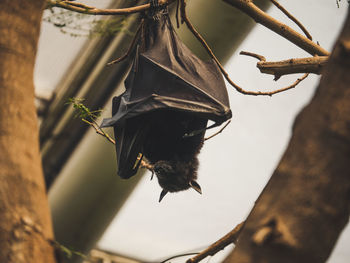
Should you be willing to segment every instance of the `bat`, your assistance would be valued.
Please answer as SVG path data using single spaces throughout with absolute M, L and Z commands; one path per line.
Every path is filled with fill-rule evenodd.
M 159 201 L 169 192 L 176 192 L 192 188 L 201 194 L 201 189 L 197 181 L 197 172 L 199 164 L 197 157 L 203 145 L 206 128 L 216 127 L 232 117 L 227 92 L 223 78 L 217 65 L 213 60 L 203 61 L 198 58 L 184 45 L 176 34 L 170 21 L 166 8 L 160 8 L 149 13 L 144 22 L 140 38 L 137 45 L 135 55 L 131 69 L 125 81 L 125 92 L 121 95 L 113 98 L 112 109 L 112 117 L 103 120 L 101 127 L 113 127 L 116 141 L 116 148 L 118 163 L 118 176 L 126 179 L 135 175 L 140 165 L 142 158 L 146 158 L 153 166 L 153 170 L 162 189 Z M 215 123 L 209 127 L 207 126 L 209 120 Z M 142 157 L 138 159 L 140 153 Z

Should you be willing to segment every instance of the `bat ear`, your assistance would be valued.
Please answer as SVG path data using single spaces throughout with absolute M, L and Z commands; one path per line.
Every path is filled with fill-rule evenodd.
M 201 188 L 200 186 L 196 181 L 192 180 L 191 182 L 190 180 L 189 186 L 199 193 L 200 194 L 202 194 Z
M 161 202 L 161 201 L 168 192 L 167 190 L 163 189 L 160 195 L 159 202 Z

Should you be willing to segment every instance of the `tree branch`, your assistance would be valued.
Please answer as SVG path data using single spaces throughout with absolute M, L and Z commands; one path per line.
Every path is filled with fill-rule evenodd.
M 175 259 L 180 257 L 189 256 L 196 254 L 199 254 L 196 252 L 192 252 L 188 253 L 185 253 L 173 256 L 170 257 L 158 263 L 165 263 L 169 261 L 170 261 L 169 263 L 170 263 L 172 262 L 169 260 Z
M 283 75 L 299 73 L 308 73 L 321 74 L 321 72 L 328 60 L 328 56 L 301 58 L 294 58 L 286 60 L 274 62 L 267 62 L 265 57 L 251 52 L 241 51 L 240 54 L 243 55 L 254 57 L 261 61 L 256 64 L 261 73 L 269 74 L 274 75 L 278 78 Z
M 128 8 L 114 9 L 101 9 L 78 3 L 70 1 L 48 0 L 47 0 L 48 4 L 47 5 L 48 8 L 54 7 L 58 7 L 72 11 L 85 14 L 94 15 L 126 15 L 134 13 L 136 13 L 148 10 L 150 7 L 150 3 L 138 6 Z M 176 0 L 159 0 L 159 4 L 162 5 L 167 5 L 175 1 Z
M 227 246 L 231 244 L 236 242 L 245 222 L 242 222 L 239 224 L 231 231 L 223 237 L 204 250 L 200 253 L 193 257 L 187 260 L 186 263 L 195 263 L 200 262 L 200 261 L 208 256 L 211 256 L 222 250 Z
M 204 139 L 205 141 L 210 139 L 221 133 L 230 123 L 231 121 L 230 119 L 219 131 L 215 133 Z
M 283 75 L 299 73 L 308 73 L 321 74 L 322 69 L 326 64 L 328 60 L 328 56 L 324 56 L 322 57 L 298 58 L 290 59 L 282 61 L 274 62 L 258 62 L 257 65 L 261 73 L 270 74 L 274 75 L 279 77 Z
M 104 137 L 110 142 L 113 144 L 115 144 L 115 140 L 114 140 L 106 133 L 100 128 L 98 126 L 95 122 L 91 122 L 83 118 L 81 120 L 86 123 L 93 127 L 95 129 L 96 133 Z
M 260 9 L 250 0 L 222 0 L 225 2 L 235 7 L 245 13 L 253 19 L 258 23 L 264 26 L 278 34 L 312 55 L 326 56 L 330 53 L 309 39 L 300 34 L 293 29 L 277 20 L 266 13 Z
M 278 93 L 291 89 L 295 87 L 303 80 L 309 75 L 307 74 L 306 74 L 291 85 L 277 90 L 268 92 L 254 91 L 247 91 L 242 88 L 232 81 L 228 74 L 225 70 L 212 51 L 204 39 L 198 32 L 191 23 L 188 18 L 186 12 L 186 5 L 185 0 L 180 0 L 181 2 L 181 7 L 180 5 L 181 13 L 181 18 L 188 28 L 192 33 L 199 41 L 206 50 L 210 56 L 216 63 L 227 81 L 239 92 L 246 95 L 256 95 L 254 96 L 260 95 L 271 96 Z
M 142 26 L 143 26 L 144 20 L 141 20 L 140 24 L 137 29 L 133 39 L 132 40 L 128 48 L 128 49 L 125 54 L 118 58 L 106 64 L 109 66 L 120 62 L 127 58 L 131 53 L 135 45 L 136 44 L 140 34 Z
M 302 30 L 309 40 L 310 39 L 312 42 L 312 37 L 311 35 L 301 23 L 300 21 L 299 21 L 292 15 L 281 5 L 276 1 L 274 0 L 269 0 L 279 9 L 289 18 Z

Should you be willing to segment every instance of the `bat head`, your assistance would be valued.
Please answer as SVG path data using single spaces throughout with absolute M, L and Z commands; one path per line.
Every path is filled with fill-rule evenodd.
M 160 196 L 159 203 L 168 192 L 176 192 L 192 188 L 201 194 L 201 189 L 199 185 L 196 181 L 197 174 L 196 173 L 198 165 L 198 160 L 184 161 L 166 161 L 163 160 L 156 162 L 153 169 L 157 177 L 159 184 L 163 189 Z

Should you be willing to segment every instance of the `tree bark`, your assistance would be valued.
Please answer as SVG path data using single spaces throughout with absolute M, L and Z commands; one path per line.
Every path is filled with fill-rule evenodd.
M 34 104 L 34 95 L 33 72 L 43 9 L 45 4 L 44 0 L 27 1 L 13 0 L 1 0 L 0 6 L 0 149 L 0 262 L 12 263 L 36 263 L 40 262 L 51 263 L 55 262 L 54 249 L 50 243 L 53 237 L 50 215 L 45 190 L 38 141 L 38 132 L 36 110 Z
M 304 108 L 297 118 L 294 124 L 292 137 L 288 147 L 278 166 L 247 219 L 239 238 L 236 248 L 226 262 L 244 263 L 251 262 L 257 263 L 268 262 L 300 262 L 325 262 L 329 256 L 339 235 L 348 221 L 350 206 L 350 83 L 350 19 L 348 14 L 344 27 L 328 63 L 325 68 L 318 88 L 314 97 L 308 106 Z

